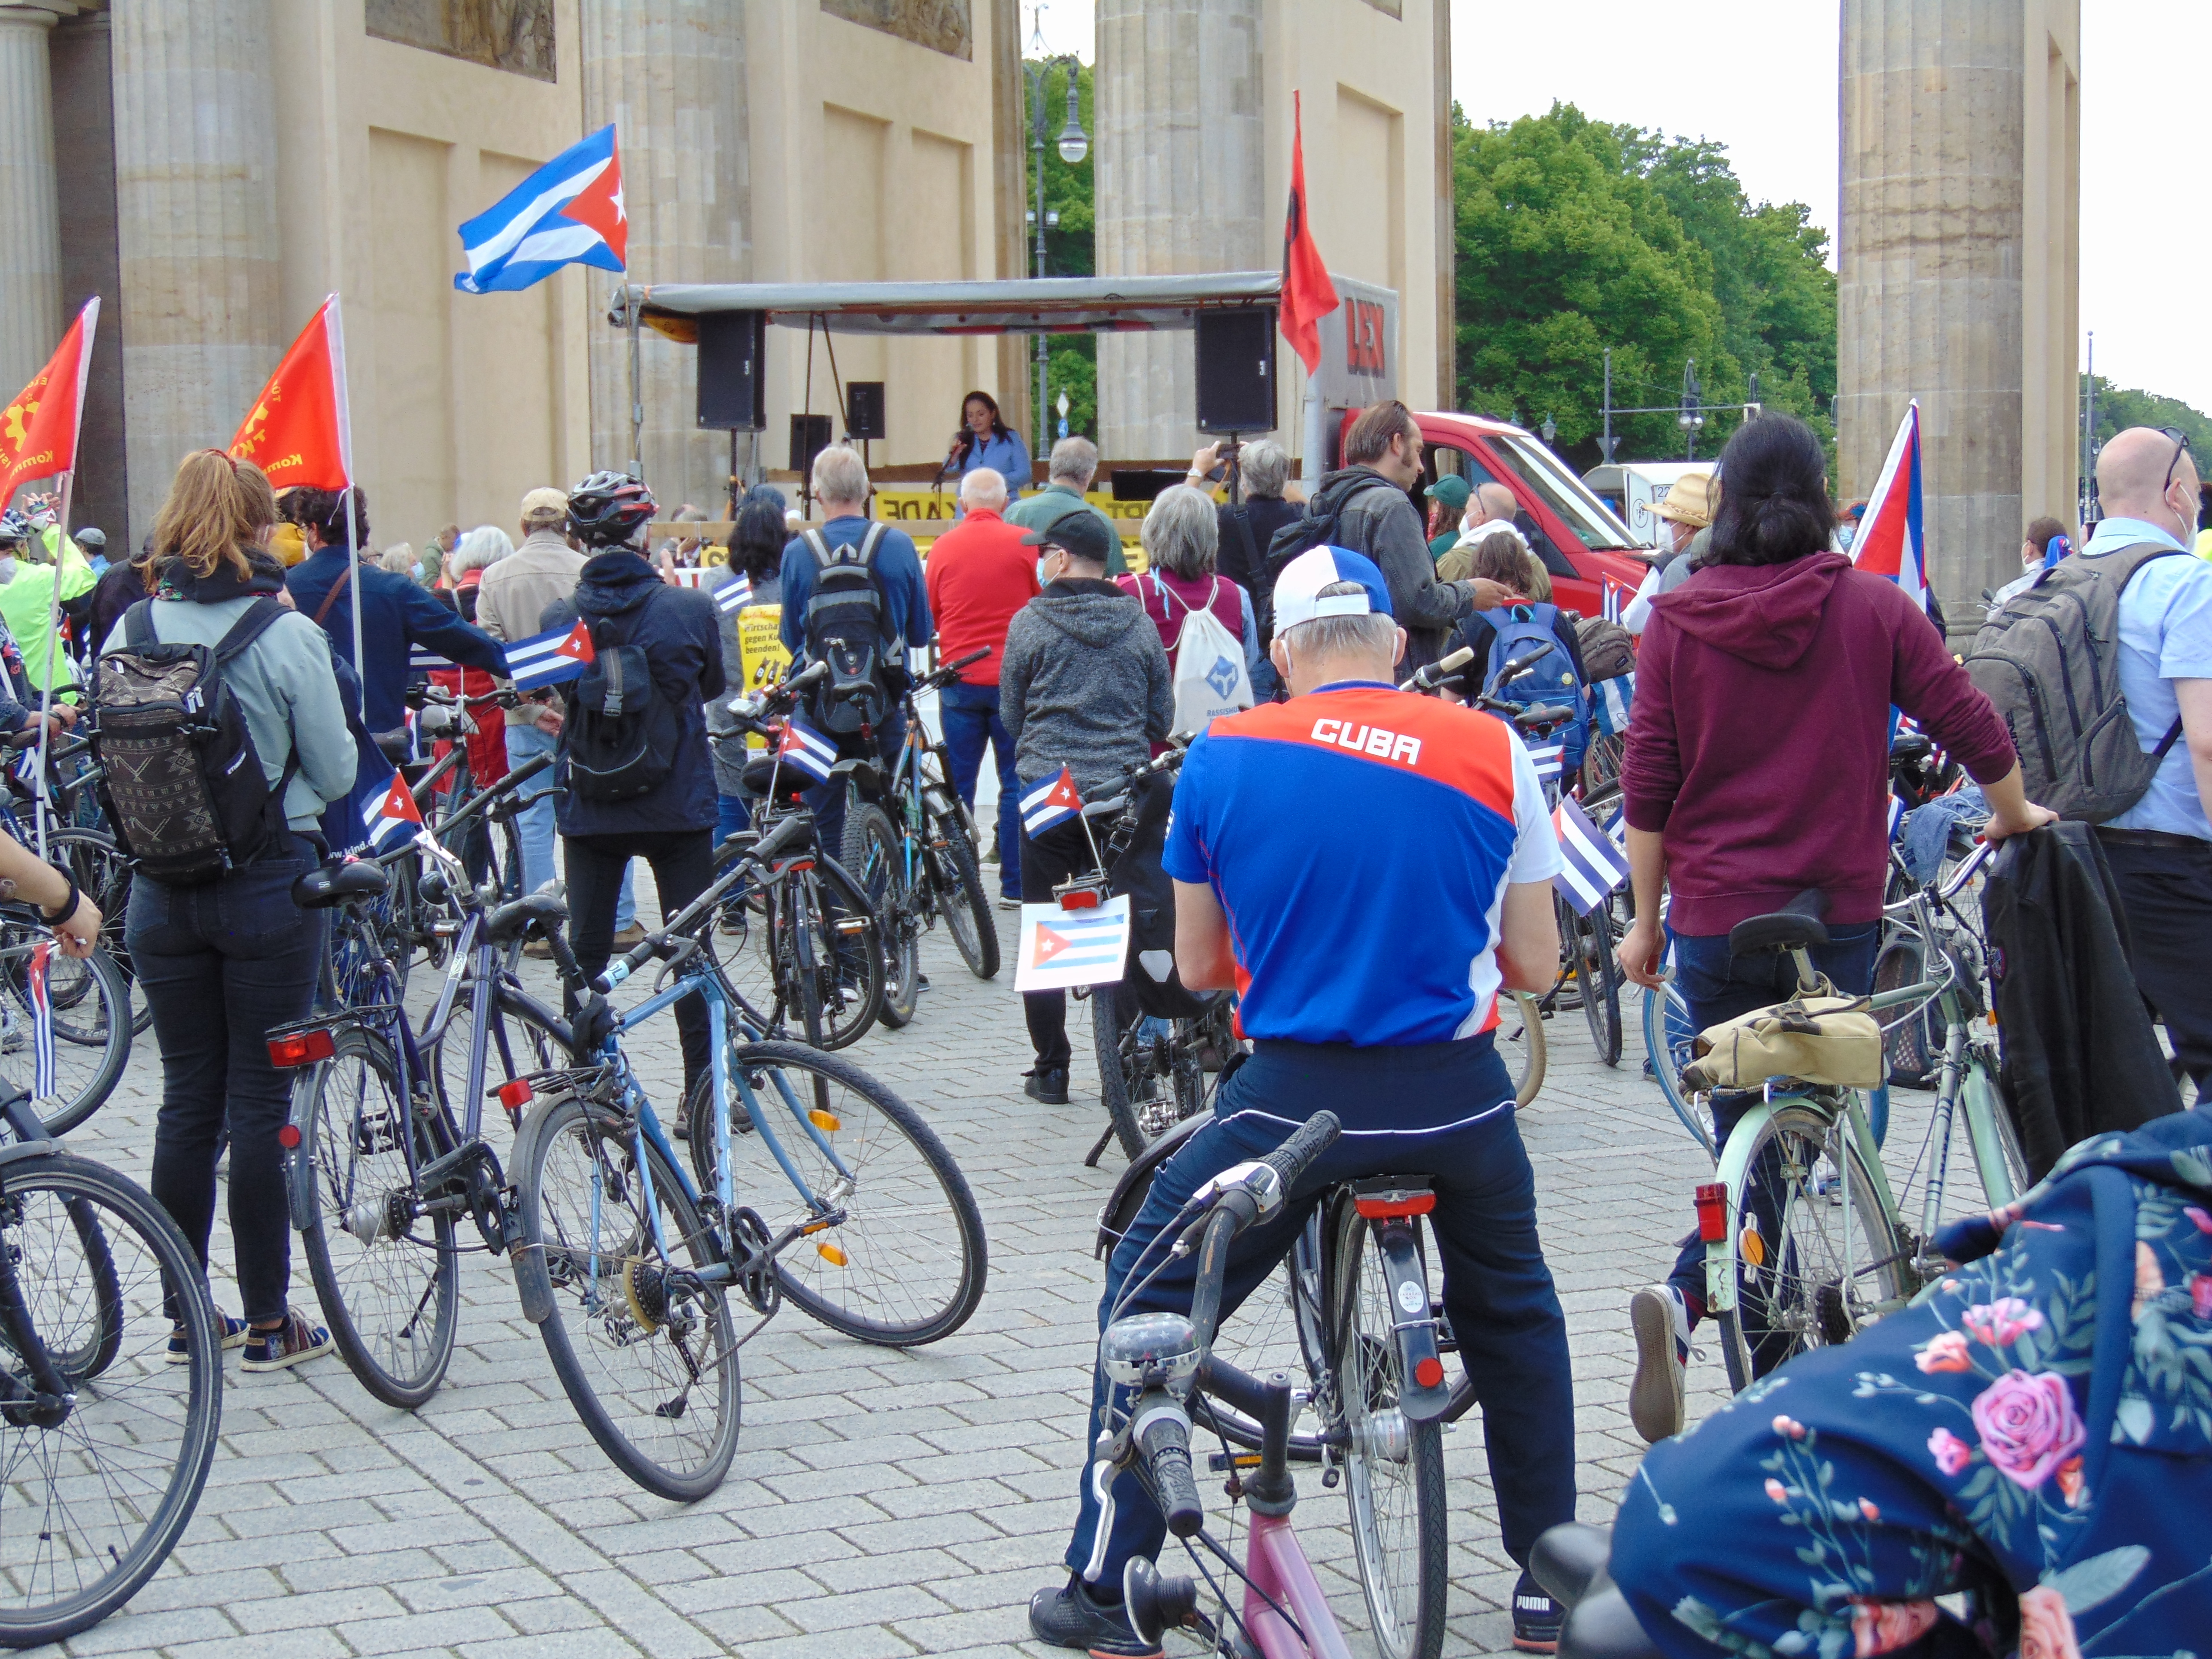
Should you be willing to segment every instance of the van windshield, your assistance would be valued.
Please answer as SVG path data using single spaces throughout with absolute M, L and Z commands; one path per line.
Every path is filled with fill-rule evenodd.
M 1631 532 L 1547 449 L 1529 438 L 1516 434 L 1494 434 L 1489 440 L 1493 451 L 1565 522 L 1587 548 L 1626 550 L 1639 545 Z

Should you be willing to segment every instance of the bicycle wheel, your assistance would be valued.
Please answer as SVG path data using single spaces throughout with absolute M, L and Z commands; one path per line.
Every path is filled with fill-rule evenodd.
M 1340 1198 L 1331 1211 L 1328 1299 L 1332 1376 L 1346 1435 L 1344 1455 L 1355 1553 L 1379 1651 L 1391 1659 L 1437 1659 L 1443 1635 L 1448 1572 L 1444 1480 L 1440 1422 L 1412 1422 L 1399 1407 L 1404 1381 L 1390 1287 L 1367 1224 L 1350 1201 Z
M 130 994 L 120 970 L 101 949 L 82 960 L 65 957 L 52 944 L 50 930 L 18 906 L 0 910 L 0 1089 L 23 1091 L 50 1134 L 60 1135 L 82 1124 L 106 1101 L 123 1073 L 131 1047 Z M 40 1036 L 33 992 L 33 963 L 41 945 L 49 947 L 45 967 L 51 1038 L 42 1084 Z
M 884 944 L 884 922 L 850 875 L 835 860 L 818 859 L 811 872 L 801 874 L 798 888 L 787 888 L 786 904 L 799 900 L 795 914 L 803 924 L 815 998 L 819 1008 L 819 1047 L 829 1051 L 848 1047 L 875 1024 L 886 989 L 887 957 Z
M 1583 988 L 1582 1007 L 1599 1058 L 1608 1067 L 1618 1066 L 1622 1052 L 1623 1038 L 1620 995 L 1620 975 L 1614 948 L 1609 906 L 1601 906 L 1587 916 L 1577 918 L 1574 939 L 1578 956 L 1577 974 Z
M 927 813 L 927 866 L 937 909 L 964 962 L 978 979 L 994 978 L 1000 967 L 1000 943 L 989 896 L 984 888 L 975 848 L 957 816 L 932 811 Z
M 732 1046 L 732 1191 L 758 1211 L 772 1234 L 830 1216 L 833 1224 L 794 1241 L 776 1261 L 782 1292 L 813 1319 L 860 1340 L 890 1346 L 921 1346 L 949 1335 L 967 1322 L 981 1300 L 988 1270 L 982 1220 L 964 1176 L 933 1128 L 887 1087 L 848 1061 L 785 1041 Z M 715 1192 L 712 1117 L 702 1092 L 690 1115 L 691 1154 L 702 1192 Z M 752 1119 L 763 1113 L 808 1193 L 798 1192 Z
M 1730 1249 L 1737 1279 L 1737 1307 L 1716 1317 L 1732 1390 L 1739 1392 L 1797 1352 L 1843 1343 L 1858 1330 L 1903 1306 L 1916 1286 L 1901 1227 L 1879 1205 L 1876 1185 L 1848 1139 L 1844 1120 L 1807 1105 L 1781 1107 L 1761 1127 L 1751 1149 L 1744 1191 L 1731 1194 L 1737 1228 Z M 1756 1247 L 1746 1243 L 1753 1192 L 1763 1188 L 1772 1212 L 1771 1223 L 1760 1223 Z
M 526 1243 L 517 1253 L 518 1273 L 542 1276 L 554 1310 L 539 1328 L 556 1371 L 582 1424 L 617 1467 L 643 1488 L 676 1502 L 694 1502 L 717 1489 L 734 1455 L 741 1422 L 738 1356 L 725 1285 L 702 1282 L 696 1272 L 723 1261 L 722 1249 L 684 1192 L 675 1168 L 647 1142 L 642 1167 L 622 1115 L 570 1094 L 547 1098 L 526 1122 L 515 1152 Z
M 216 1321 L 199 1266 L 177 1227 L 144 1191 L 112 1170 L 76 1157 L 53 1155 L 8 1165 L 0 1206 L 0 1296 L 12 1279 L 26 1322 L 52 1357 L 72 1395 L 58 1413 L 0 1415 L 0 1462 L 10 1473 L 0 1487 L 0 1644 L 21 1649 L 60 1640 L 92 1626 L 125 1604 L 159 1569 L 192 1518 L 216 1445 L 222 1389 Z M 12 1339 L 0 1353 L 0 1393 L 24 1401 L 37 1387 Z M 185 1336 L 185 1364 L 167 1363 L 173 1317 Z M 73 1370 L 71 1356 L 100 1355 L 97 1373 Z
M 131 995 L 132 1035 L 141 1036 L 151 1027 L 151 1006 L 138 983 L 127 945 L 128 903 L 133 880 L 129 862 L 107 835 L 90 830 L 63 830 L 49 837 L 49 860 L 70 872 L 102 912 L 103 919 L 100 947 L 115 963 Z
M 434 1395 L 450 1362 L 458 1326 L 458 1279 L 453 1211 L 426 1212 L 400 1134 L 413 1133 L 416 1168 L 436 1154 L 423 1121 L 409 1111 L 389 1045 L 379 1036 L 356 1029 L 338 1034 L 334 1057 L 301 1076 L 294 1118 L 302 1136 L 294 1177 L 313 1182 L 302 1243 L 319 1302 L 339 1352 L 367 1392 L 386 1405 L 412 1411 Z
M 1545 1077 L 1547 1061 L 1547 1042 L 1540 1000 L 1526 992 L 1501 993 L 1498 1003 L 1498 1023 L 1494 1032 L 1498 1051 L 1516 1079 L 1516 1106 L 1525 1108 L 1537 1097 Z
M 780 1016 L 797 1015 L 805 1043 L 817 1048 L 825 1048 L 821 976 L 817 966 L 817 951 L 835 947 L 807 913 L 813 908 L 796 881 L 787 884 L 772 902 L 772 959 L 777 988 L 776 1005 Z
M 1692 1059 L 1692 1045 L 1698 1034 L 1691 1022 L 1686 1001 L 1670 978 L 1660 991 L 1647 988 L 1644 994 L 1642 1024 L 1646 1055 L 1646 1066 L 1678 1118 L 1710 1157 L 1717 1157 L 1711 1133 L 1682 1086 L 1681 1073 Z
M 877 921 L 884 963 L 884 988 L 877 1016 L 888 1029 L 903 1029 L 915 1017 L 919 994 L 918 927 L 904 866 L 906 843 L 880 806 L 855 799 L 848 803 L 840 863 L 859 886 Z
M 552 1029 L 519 1006 L 511 1006 L 495 988 L 493 1023 L 487 1036 L 483 1086 L 487 1091 L 522 1075 L 546 1071 L 564 1062 L 565 1048 Z M 458 1127 L 467 1122 L 469 1056 L 476 1023 L 473 994 L 475 981 L 473 968 L 465 969 L 448 1022 L 422 1054 L 432 1089 L 451 1121 Z M 484 1094 L 476 1096 L 482 1124 L 506 1115 L 483 1103 Z M 510 963 L 501 969 L 501 986 L 507 983 L 514 969 Z
M 1102 1099 L 1126 1156 L 1133 1159 L 1149 1143 L 1187 1115 L 1176 1082 L 1170 1024 L 1146 1018 L 1124 983 L 1094 987 L 1091 996 L 1093 1036 Z
M 757 1025 L 769 1024 L 776 1003 L 779 979 L 776 950 L 777 930 L 771 923 L 781 907 L 772 908 L 767 892 L 749 878 L 726 895 L 697 933 L 703 948 L 720 969 L 728 988 L 744 1001 Z M 717 860 L 714 877 L 721 878 L 738 843 L 726 841 Z

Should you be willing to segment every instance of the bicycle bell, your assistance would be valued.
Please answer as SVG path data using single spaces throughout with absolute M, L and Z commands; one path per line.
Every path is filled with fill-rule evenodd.
M 1159 1312 L 1123 1317 L 1110 1324 L 1100 1340 L 1101 1361 L 1111 1382 L 1134 1389 L 1160 1388 L 1178 1397 L 1187 1395 L 1201 1360 L 1193 1322 L 1180 1314 Z

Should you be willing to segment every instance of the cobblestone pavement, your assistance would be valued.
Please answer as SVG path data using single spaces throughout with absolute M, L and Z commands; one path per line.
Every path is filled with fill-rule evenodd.
M 924 945 L 931 987 L 908 1030 L 872 1032 L 850 1054 L 929 1116 L 968 1174 L 988 1224 L 991 1278 L 979 1313 L 954 1337 L 912 1354 L 869 1348 L 828 1333 L 790 1307 L 744 1352 L 744 1431 L 730 1478 L 712 1498 L 684 1509 L 636 1489 L 600 1454 L 574 1419 L 501 1261 L 465 1257 L 459 1346 L 441 1392 L 412 1416 L 372 1401 L 335 1355 L 289 1373 L 245 1376 L 230 1357 L 221 1448 L 193 1524 L 169 1564 L 125 1611 L 68 1644 L 68 1652 L 257 1655 L 450 1654 L 572 1659 L 636 1653 L 667 1659 L 730 1652 L 760 1659 L 1044 1654 L 1027 1636 L 1023 1608 L 1032 1589 L 1054 1583 L 1072 1512 L 1100 1275 L 1090 1248 L 1096 1213 L 1122 1163 L 1116 1151 L 1090 1170 L 1080 1161 L 1103 1127 L 1080 1004 L 1073 1103 L 1045 1109 L 1020 1092 L 1029 1054 L 1008 969 L 990 984 L 973 979 L 940 932 Z M 1577 1015 L 1552 1023 L 1548 1080 L 1522 1121 L 1536 1166 L 1545 1240 L 1566 1310 L 1573 1350 L 1583 1518 L 1603 1522 L 1642 1451 L 1625 1407 L 1633 1356 L 1624 1309 L 1630 1290 L 1662 1273 L 1708 1165 L 1639 1071 L 1636 1032 L 1620 1070 L 1598 1066 Z M 1512 1568 L 1500 1548 L 1477 1421 L 1447 1432 L 1453 1580 L 1448 1654 L 1508 1651 Z M 145 1181 L 161 1076 L 150 1036 L 137 1042 L 125 1081 L 71 1145 Z M 1370 1652 L 1341 1494 L 1308 1477 L 1299 1528 L 1358 1651 Z M 1693 1415 L 1716 1404 L 1725 1382 L 1717 1358 L 1693 1366 Z M 671 1026 L 647 1070 L 656 1095 L 678 1074 Z M 237 1295 L 224 1261 L 215 1277 L 218 1304 L 235 1311 Z M 314 1293 L 295 1248 L 295 1297 L 312 1310 Z

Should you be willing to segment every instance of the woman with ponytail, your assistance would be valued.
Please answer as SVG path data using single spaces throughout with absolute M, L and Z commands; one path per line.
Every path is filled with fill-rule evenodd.
M 1820 440 L 1801 420 L 1772 413 L 1740 426 L 1722 453 L 1710 549 L 1694 575 L 1656 598 L 1638 650 L 1637 692 L 1622 772 L 1636 918 L 1620 950 L 1623 969 L 1639 985 L 1662 984 L 1667 943 L 1660 930 L 1662 891 L 1670 888 L 1674 980 L 1699 1030 L 1784 999 L 1795 984 L 1787 957 L 1730 957 L 1729 933 L 1741 921 L 1786 909 L 1808 889 L 1824 894 L 1829 945 L 1811 951 L 1814 965 L 1843 993 L 1870 990 L 1887 871 L 1887 799 L 1892 707 L 1905 710 L 1982 785 L 1993 809 L 1990 838 L 2026 831 L 2053 817 L 2027 800 L 2007 727 L 1952 656 L 1941 632 L 1897 582 L 1860 570 L 1830 546 L 1834 521 Z M 1705 1249 L 1692 1234 L 1668 1282 L 1637 1292 L 1629 1309 L 1639 1349 L 1631 1417 L 1648 1441 L 1680 1432 L 1689 1332 L 1704 1310 Z M 1756 1092 L 1732 1106 L 1715 1095 L 1717 1145 Z
M 244 1319 L 223 1318 L 224 1347 L 243 1346 L 242 1370 L 283 1370 L 329 1350 L 330 1336 L 289 1307 L 289 1218 L 277 1136 L 286 1117 L 289 1078 L 270 1065 L 264 1033 L 307 1015 L 318 975 L 323 915 L 300 910 L 290 896 L 294 882 L 320 861 L 318 822 L 327 803 L 348 797 L 356 758 L 325 637 L 311 619 L 283 607 L 221 670 L 222 683 L 238 703 L 271 792 L 282 790 L 280 832 L 274 814 L 258 850 L 210 881 L 186 885 L 135 875 L 124 929 L 136 972 L 148 998 L 165 1076 L 153 1152 L 151 1188 L 206 1265 L 216 1194 L 216 1161 L 227 1122 L 231 1153 L 228 1207 Z M 128 609 L 105 641 L 106 654 L 130 649 L 134 622 L 146 630 L 141 643 L 220 645 L 234 627 L 260 623 L 283 590 L 283 569 L 266 549 L 278 514 L 268 480 L 256 466 L 207 449 L 185 458 L 156 520 L 147 579 L 152 595 Z

